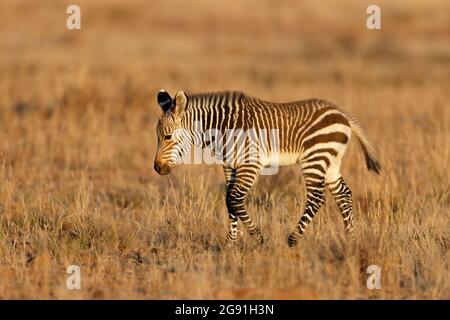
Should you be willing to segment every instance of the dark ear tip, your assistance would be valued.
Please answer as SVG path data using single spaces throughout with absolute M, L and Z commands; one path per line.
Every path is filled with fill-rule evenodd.
M 159 91 L 157 96 L 158 100 L 159 101 L 163 99 L 166 99 L 168 95 L 170 97 L 166 91 L 165 90 L 161 90 Z
M 165 91 L 164 90 L 160 90 L 157 96 L 158 103 L 163 110 L 164 111 L 166 112 L 167 111 L 171 108 L 173 103 L 172 99 L 169 94 Z

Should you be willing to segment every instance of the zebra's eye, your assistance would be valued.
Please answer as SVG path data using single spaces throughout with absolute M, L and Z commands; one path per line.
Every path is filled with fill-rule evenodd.
M 164 140 L 170 140 L 172 137 L 172 135 L 165 135 L 164 138 Z

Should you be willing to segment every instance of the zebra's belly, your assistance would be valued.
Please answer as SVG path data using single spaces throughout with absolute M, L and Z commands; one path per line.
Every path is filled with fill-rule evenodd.
M 276 153 L 266 156 L 263 161 L 263 165 L 266 167 L 271 166 L 285 166 L 292 165 L 298 163 L 299 158 L 300 154 L 296 153 L 280 152 L 281 153 Z

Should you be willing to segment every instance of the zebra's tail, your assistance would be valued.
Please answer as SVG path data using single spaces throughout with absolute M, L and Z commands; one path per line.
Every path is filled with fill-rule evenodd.
M 380 174 L 381 170 L 381 165 L 377 159 L 373 145 L 369 142 L 367 137 L 358 121 L 352 116 L 346 112 L 344 113 L 349 121 L 351 128 L 357 137 L 359 141 L 364 154 L 365 159 L 366 163 L 368 169 Z

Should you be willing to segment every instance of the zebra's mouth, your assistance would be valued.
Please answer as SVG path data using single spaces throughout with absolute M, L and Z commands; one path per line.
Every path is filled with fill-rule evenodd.
M 167 165 L 160 165 L 156 163 L 155 162 L 154 168 L 156 172 L 160 175 L 166 175 L 170 173 L 171 169 L 171 167 Z

